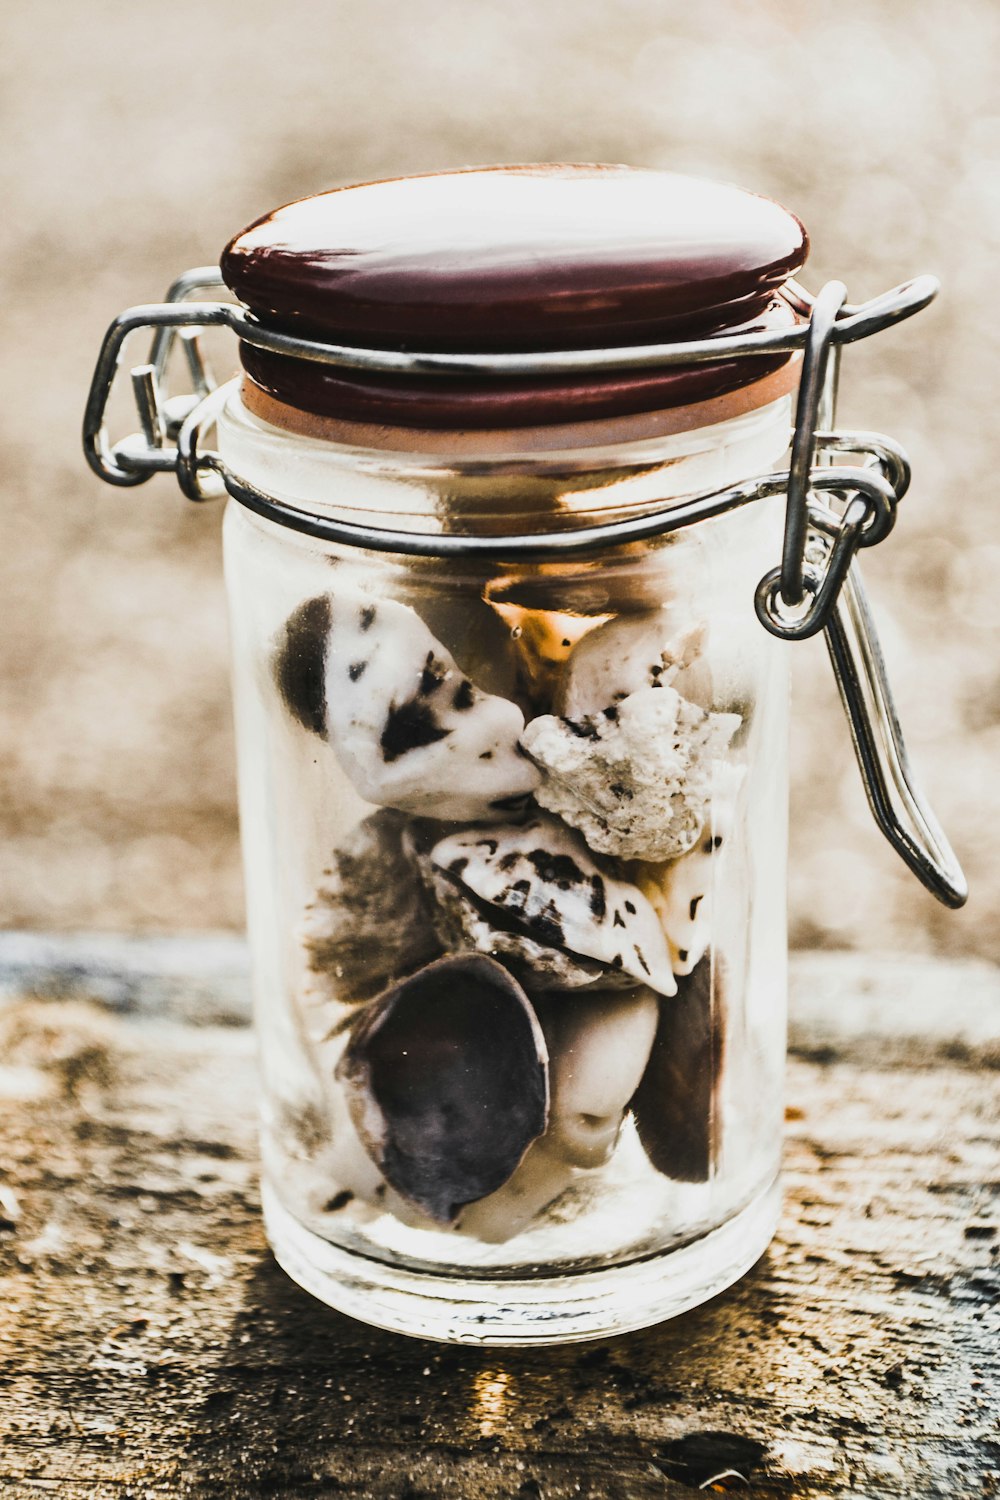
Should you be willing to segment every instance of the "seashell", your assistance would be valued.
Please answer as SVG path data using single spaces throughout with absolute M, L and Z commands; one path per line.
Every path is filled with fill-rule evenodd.
M 554 706 L 559 715 L 575 719 L 601 712 L 642 689 L 673 685 L 681 672 L 691 668 L 701 655 L 705 633 L 704 625 L 694 625 L 680 631 L 673 620 L 673 612 L 666 607 L 636 615 L 621 615 L 606 621 L 581 639 L 570 655 Z
M 706 821 L 696 846 L 676 861 L 641 868 L 635 875 L 636 884 L 656 910 L 667 939 L 673 971 L 677 976 L 690 974 L 706 953 L 711 939 L 712 925 L 713 888 L 720 857 L 725 857 L 736 822 L 736 796 L 744 778 L 744 767 L 721 764 L 716 767 Z
M 668 686 L 641 689 L 596 714 L 578 718 L 538 717 L 525 727 L 522 744 L 545 777 L 535 796 L 540 804 L 580 830 L 592 849 L 624 858 L 657 862 L 678 857 L 694 845 L 703 826 L 715 762 L 739 726 L 739 715 L 708 713 Z
M 438 899 L 433 925 L 442 945 L 449 951 L 472 951 L 490 955 L 502 960 L 512 973 L 535 993 L 553 990 L 578 990 L 590 987 L 609 988 L 620 982 L 622 987 L 631 987 L 634 982 L 629 975 L 616 975 L 601 963 L 588 961 L 563 949 L 536 941 L 516 926 L 507 931 L 497 927 L 496 922 L 503 919 L 503 914 L 481 907 L 471 893 L 463 891 L 439 872 L 428 867 L 428 882 Z
M 368 817 L 340 844 L 300 923 L 299 934 L 310 970 L 321 982 L 310 986 L 311 998 L 351 1004 L 371 999 L 396 980 L 422 966 L 440 953 L 427 908 L 427 894 L 414 860 L 404 845 L 403 835 L 410 823 L 405 815 L 393 809 L 382 809 Z
M 495 1192 L 466 1208 L 454 1226 L 462 1235 L 487 1243 L 506 1243 L 529 1227 L 534 1219 L 560 1197 L 576 1176 L 574 1169 L 562 1156 L 549 1150 L 544 1138 L 533 1144 L 508 1182 Z
M 454 562 L 446 559 L 437 563 L 442 574 L 434 573 L 426 587 L 413 589 L 407 599 L 433 636 L 454 659 L 459 669 L 485 693 L 517 701 L 519 676 L 518 645 L 506 623 L 484 599 L 481 589 L 486 587 L 488 579 L 484 576 L 479 590 L 469 575 L 469 563 L 464 564 L 459 582 L 455 580 Z
M 500 955 L 524 981 L 539 989 L 646 985 L 668 996 L 676 991 L 665 940 L 655 911 L 636 887 L 605 872 L 595 862 L 579 834 L 543 814 L 521 827 L 475 827 L 450 835 L 438 842 L 422 862 L 438 902 L 435 920 L 444 944 Z
M 530 1002 L 514 979 L 494 960 L 477 955 L 440 959 L 387 991 L 362 1013 L 335 1072 L 345 1091 L 352 1121 L 368 1153 L 392 1188 L 440 1224 L 451 1224 L 465 1205 L 489 1195 L 511 1178 L 532 1142 L 544 1132 L 548 1115 L 548 1064 L 544 1037 Z
M 553 996 L 535 1002 L 550 1059 L 550 1112 L 548 1128 L 542 1142 L 547 1152 L 577 1168 L 595 1168 L 605 1163 L 613 1153 L 626 1112 L 646 1069 L 659 1019 L 659 998 L 646 987 L 623 993 L 590 993 L 573 997 Z
M 680 978 L 675 998 L 661 1002 L 658 1026 L 646 1070 L 631 1103 L 639 1137 L 652 1165 L 667 1178 L 688 1182 L 709 1181 L 717 1161 L 721 1136 L 718 1114 L 720 1081 L 724 1058 L 725 1022 L 719 970 L 716 964 L 714 995 L 712 954 L 706 954 L 690 975 Z
M 648 988 L 628 992 L 546 997 L 535 1003 L 549 1047 L 551 1100 L 548 1129 L 531 1147 L 515 1173 L 501 1189 L 464 1210 L 455 1227 L 463 1234 L 487 1243 L 504 1243 L 521 1233 L 578 1178 L 579 1170 L 603 1166 L 613 1152 L 630 1101 L 644 1072 L 657 1025 L 660 1001 Z
M 356 590 L 343 590 L 303 603 L 286 624 L 273 666 L 285 704 L 302 725 L 329 738 L 352 785 L 369 802 L 444 820 L 460 821 L 502 819 L 522 804 L 539 783 L 539 773 L 518 748 L 524 718 L 516 703 L 479 691 L 411 608 L 394 600 L 376 600 Z
M 491 602 L 498 614 L 508 625 L 515 643 L 518 665 L 518 684 L 522 698 L 536 711 L 547 708 L 553 703 L 565 665 L 578 642 L 608 617 L 601 614 L 593 618 L 550 608 L 536 608 L 492 597 Z
M 286 622 L 280 634 L 273 662 L 273 673 L 278 691 L 290 714 L 303 727 L 324 738 L 326 730 L 325 654 L 331 619 L 331 600 L 326 594 L 306 600 L 296 608 Z
M 318 1208 L 325 1204 L 341 1202 L 344 1206 L 353 1199 L 376 1206 L 386 1194 L 385 1179 L 360 1138 L 351 1115 L 344 1090 L 331 1086 L 327 1102 L 328 1137 L 324 1147 L 314 1155 L 317 1181 L 320 1185 Z M 345 1031 L 325 1043 L 322 1056 L 324 1069 L 335 1070 L 349 1041 L 349 1033 Z

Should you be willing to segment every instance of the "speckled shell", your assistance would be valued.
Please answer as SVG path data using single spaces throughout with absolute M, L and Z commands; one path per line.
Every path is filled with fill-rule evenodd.
M 518 737 L 524 721 L 519 709 L 508 700 L 479 692 L 411 609 L 397 603 L 347 595 L 333 599 L 326 663 L 327 722 L 330 738 L 355 786 L 368 800 L 445 820 L 504 817 L 511 802 L 531 792 L 539 780 L 533 767 L 518 753 Z
M 675 986 L 665 941 L 656 913 L 636 887 L 605 872 L 594 860 L 580 836 L 555 819 L 542 815 L 519 827 L 474 827 L 448 836 L 435 845 L 426 862 L 444 924 L 441 935 L 488 952 L 500 953 L 529 982 L 541 988 L 607 987 L 614 982 L 644 983 L 663 994 L 674 994 Z
M 598 626 L 582 638 L 569 656 L 554 706 L 558 715 L 577 718 L 598 713 L 640 690 L 672 684 L 679 673 L 698 657 L 704 634 L 703 626 L 678 630 L 667 608 L 632 615 L 620 615 Z
M 344 587 L 304 603 L 286 624 L 275 658 L 275 676 L 289 709 L 303 725 L 329 739 L 347 776 L 360 794 L 371 803 L 451 821 L 504 819 L 538 785 L 539 773 L 518 749 L 524 716 L 512 701 L 481 692 L 457 667 L 454 660 L 410 607 Z

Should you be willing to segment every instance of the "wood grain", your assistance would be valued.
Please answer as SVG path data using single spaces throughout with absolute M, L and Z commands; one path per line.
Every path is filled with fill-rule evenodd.
M 985 966 L 804 955 L 794 968 L 797 1010 L 789 1072 L 786 1212 L 771 1251 L 736 1289 L 671 1324 L 596 1344 L 533 1352 L 454 1349 L 377 1333 L 317 1305 L 274 1266 L 263 1239 L 257 1201 L 252 1040 L 237 996 L 242 950 L 159 945 L 154 975 L 142 944 L 70 962 L 15 966 L 0 943 L 0 1496 L 302 1497 L 590 1497 L 611 1500 L 671 1497 L 729 1489 L 753 1496 L 969 1497 L 1000 1493 L 998 1290 L 1000 1283 L 997 973 Z M 183 996 L 197 991 L 213 1024 L 195 1025 Z

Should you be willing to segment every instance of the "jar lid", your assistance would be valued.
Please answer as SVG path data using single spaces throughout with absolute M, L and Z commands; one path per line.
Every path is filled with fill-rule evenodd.
M 616 166 L 554 165 L 478 169 L 371 183 L 315 195 L 267 214 L 231 240 L 220 263 L 226 284 L 267 327 L 309 338 L 373 348 L 490 352 L 626 347 L 792 325 L 796 317 L 777 289 L 803 265 L 808 241 L 799 219 L 778 204 L 734 187 L 670 173 Z M 282 356 L 243 344 L 241 355 L 250 378 L 273 399 L 318 415 L 421 427 L 509 427 L 674 408 L 748 386 L 789 362 L 787 353 L 665 369 L 563 376 L 552 379 L 448 380 L 379 376 Z

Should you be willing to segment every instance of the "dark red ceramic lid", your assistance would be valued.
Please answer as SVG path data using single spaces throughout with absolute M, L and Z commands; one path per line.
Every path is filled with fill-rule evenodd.
M 674 174 L 613 166 L 497 167 L 393 180 L 330 191 L 277 209 L 234 237 L 220 263 L 227 285 L 267 326 L 326 341 L 385 348 L 483 352 L 637 345 L 699 337 L 740 328 L 785 326 L 793 317 L 774 293 L 804 263 L 808 239 L 797 217 L 775 203 L 733 187 Z M 682 405 L 750 384 L 788 361 L 783 355 L 664 371 L 484 383 L 373 377 L 243 347 L 244 364 L 253 380 L 277 400 L 316 414 L 417 426 L 513 426 Z

